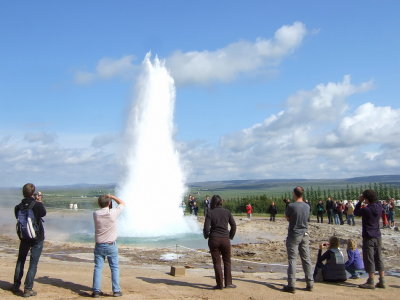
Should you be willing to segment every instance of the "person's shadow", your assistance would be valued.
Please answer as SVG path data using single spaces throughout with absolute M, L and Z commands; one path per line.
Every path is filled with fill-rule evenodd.
M 13 293 L 12 290 L 13 284 L 9 282 L 0 280 L 0 289 L 7 291 L 10 291 L 8 292 Z M 22 296 L 22 291 L 21 291 L 18 293 L 15 294 L 18 295 Z
M 34 280 L 37 282 L 54 286 L 70 290 L 75 293 L 81 296 L 86 297 L 91 297 L 91 291 L 92 291 L 91 287 L 90 287 L 76 283 L 71 282 L 62 280 L 63 279 L 54 278 L 46 276 L 42 276 Z
M 213 287 L 212 285 L 202 284 L 190 283 L 182 281 L 167 279 L 160 279 L 144 277 L 135 277 L 148 283 L 155 284 L 163 284 L 177 286 L 181 286 L 197 288 L 202 289 L 212 289 Z

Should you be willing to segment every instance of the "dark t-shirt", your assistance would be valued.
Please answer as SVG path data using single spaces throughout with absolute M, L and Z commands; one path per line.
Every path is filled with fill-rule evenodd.
M 289 204 L 286 210 L 286 215 L 289 219 L 288 236 L 296 236 L 303 235 L 307 232 L 308 228 L 308 220 L 310 212 L 310 206 L 304 202 L 295 202 Z

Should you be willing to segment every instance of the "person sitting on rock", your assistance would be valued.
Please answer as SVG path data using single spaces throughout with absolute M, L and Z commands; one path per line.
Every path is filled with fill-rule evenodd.
M 337 237 L 333 236 L 329 238 L 329 243 L 320 244 L 318 253 L 318 257 L 317 262 L 314 273 L 314 281 L 324 281 L 337 282 L 346 281 L 347 279 L 345 268 L 344 256 L 339 248 L 339 241 Z M 323 247 L 328 247 L 328 250 L 321 256 Z M 326 260 L 326 264 L 322 263 Z
M 348 239 L 347 244 L 347 251 L 348 259 L 345 263 L 345 267 L 346 271 L 350 273 L 351 277 L 349 278 L 353 279 L 357 279 L 359 278 L 361 274 L 365 273 L 363 260 L 359 251 L 357 248 L 357 244 L 355 240 L 351 239 Z

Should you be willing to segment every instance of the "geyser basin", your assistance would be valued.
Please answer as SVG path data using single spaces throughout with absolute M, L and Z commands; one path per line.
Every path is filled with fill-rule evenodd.
M 196 220 L 184 216 L 181 206 L 185 191 L 185 177 L 179 159 L 179 154 L 175 146 L 173 135 L 174 128 L 173 119 L 175 100 L 175 90 L 174 81 L 161 61 L 156 57 L 152 63 L 147 53 L 142 65 L 142 73 L 136 85 L 136 95 L 132 103 L 126 125 L 121 159 L 124 169 L 123 176 L 117 188 L 117 193 L 126 203 L 126 208 L 120 223 L 120 237 L 147 237 L 174 236 L 189 233 L 200 233 Z

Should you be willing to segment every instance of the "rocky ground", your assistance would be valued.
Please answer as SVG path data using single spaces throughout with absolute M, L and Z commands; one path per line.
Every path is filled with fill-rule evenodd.
M 232 246 L 234 282 L 239 286 L 236 290 L 211 291 L 214 282 L 211 258 L 206 249 L 192 249 L 179 246 L 175 248 L 138 247 L 130 245 L 120 245 L 121 281 L 126 299 L 265 299 L 272 297 L 282 298 L 293 297 L 279 291 L 285 283 L 287 257 L 284 244 L 287 230 L 287 222 L 283 218 L 271 223 L 267 218 L 254 218 L 250 221 L 245 218 L 236 217 L 239 240 L 244 242 Z M 39 299 L 73 299 L 89 295 L 93 265 L 93 245 L 50 240 L 46 241 L 39 268 L 35 285 L 40 295 Z M 361 296 L 365 298 L 384 299 L 395 299 L 400 287 L 400 232 L 392 229 L 382 229 L 383 253 L 388 274 L 388 286 L 386 290 L 365 291 L 357 288 L 357 284 L 362 283 L 363 279 L 349 281 L 340 285 L 318 284 L 313 294 L 300 289 L 295 298 L 320 299 L 337 299 L 337 296 Z M 11 284 L 18 247 L 18 241 L 8 226 L 2 226 L 0 232 L 0 255 L 1 259 L 0 286 L 0 299 L 12 299 L 16 297 L 7 290 Z M 319 224 L 312 219 L 309 226 L 313 262 L 315 263 L 318 245 L 333 235 L 338 236 L 345 251 L 347 238 L 354 238 L 361 246 L 361 226 Z M 186 277 L 175 277 L 168 275 L 171 266 L 175 264 L 186 266 Z M 109 271 L 104 270 L 104 290 L 110 292 Z M 304 278 L 299 264 L 299 279 Z M 298 286 L 304 288 L 305 283 L 300 281 Z M 202 225 L 203 219 L 199 217 L 199 224 Z

